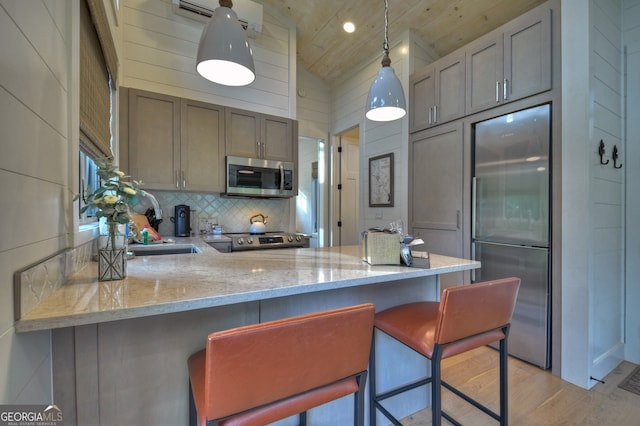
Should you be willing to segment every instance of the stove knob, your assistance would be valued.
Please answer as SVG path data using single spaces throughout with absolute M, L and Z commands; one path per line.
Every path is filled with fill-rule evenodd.
M 249 237 L 248 239 L 247 237 L 247 244 L 251 244 L 253 243 L 253 239 Z
M 288 239 L 288 242 L 292 242 L 293 240 L 293 238 L 290 234 L 287 239 Z
M 295 239 L 296 239 L 297 242 L 300 242 L 301 241 L 301 237 L 300 235 L 296 235 Z
M 238 238 L 237 240 L 237 244 L 240 245 L 242 245 L 244 243 L 243 238 Z

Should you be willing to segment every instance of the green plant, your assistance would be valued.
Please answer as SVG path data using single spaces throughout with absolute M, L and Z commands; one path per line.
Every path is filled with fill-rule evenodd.
M 128 177 L 113 164 L 113 159 L 109 157 L 94 160 L 98 168 L 97 173 L 101 180 L 101 186 L 91 193 L 84 195 L 85 204 L 80 210 L 80 214 L 91 208 L 95 208 L 95 216 L 99 219 L 103 217 L 105 218 L 109 231 L 111 247 L 115 247 L 115 236 L 117 225 L 129 223 L 132 218 L 130 207 L 137 204 L 140 183 L 136 181 L 128 181 Z

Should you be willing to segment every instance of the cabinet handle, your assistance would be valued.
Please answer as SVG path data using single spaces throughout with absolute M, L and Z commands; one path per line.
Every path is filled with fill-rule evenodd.
M 177 169 L 175 172 L 175 181 L 176 189 L 180 189 L 179 176 L 179 172 Z
M 457 229 L 461 229 L 461 211 L 458 209 L 456 212 L 456 227 Z
M 437 105 L 434 105 L 433 108 L 433 122 L 436 123 L 438 122 L 437 115 Z
M 496 93 L 495 91 L 496 97 L 496 102 L 500 102 L 500 83 L 498 80 L 496 83 Z
M 262 153 L 261 145 L 260 141 L 256 141 L 256 153 L 258 158 L 260 158 Z
M 429 125 L 432 125 L 433 124 L 432 117 L 432 107 L 429 107 Z
M 503 100 L 505 100 L 505 102 L 508 98 L 508 79 L 505 78 L 503 81 Z
M 182 188 L 185 189 L 186 189 L 186 185 L 185 174 L 184 170 L 181 172 L 182 176 Z

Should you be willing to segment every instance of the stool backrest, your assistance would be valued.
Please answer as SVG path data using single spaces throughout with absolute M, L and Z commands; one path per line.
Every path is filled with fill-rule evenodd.
M 520 278 L 506 278 L 461 286 L 448 288 L 443 291 L 439 309 L 438 322 L 436 327 L 434 339 L 435 343 L 444 344 L 503 327 L 510 323 L 514 310 L 520 282 Z
M 367 369 L 373 328 L 374 308 L 373 304 L 365 304 L 251 325 L 213 333 L 208 336 L 206 347 L 205 378 L 205 410 L 208 419 L 220 418 L 273 402 L 350 377 Z

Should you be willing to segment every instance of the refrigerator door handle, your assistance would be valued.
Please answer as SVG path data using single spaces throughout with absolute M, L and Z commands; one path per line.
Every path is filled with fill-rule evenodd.
M 477 187 L 477 177 L 474 176 L 472 179 L 472 201 L 471 199 L 472 205 L 472 214 L 471 223 L 472 221 L 471 228 L 471 236 L 474 240 L 476 237 L 476 215 L 477 207 L 476 203 L 477 201 L 476 197 Z
M 476 244 L 474 241 L 471 245 L 471 257 L 473 260 L 477 260 L 476 253 Z M 471 283 L 476 282 L 476 273 L 477 269 L 472 269 L 471 272 Z

